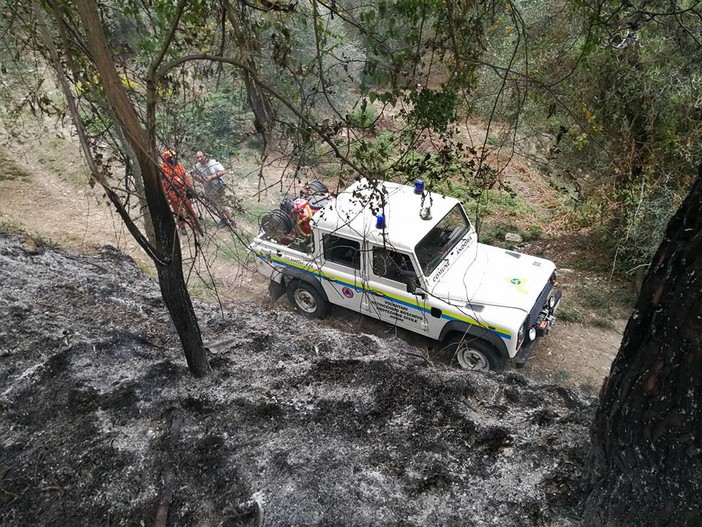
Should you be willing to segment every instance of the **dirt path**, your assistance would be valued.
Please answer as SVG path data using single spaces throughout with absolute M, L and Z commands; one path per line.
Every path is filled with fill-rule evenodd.
M 111 244 L 139 261 L 146 261 L 140 250 L 127 231 L 119 217 L 108 205 L 99 188 L 89 188 L 86 168 L 72 142 L 56 138 L 49 149 L 34 149 L 30 140 L 18 141 L 10 145 L 3 141 L 0 174 L 5 174 L 0 180 L 0 221 L 11 226 L 15 225 L 49 244 L 56 244 L 80 253 L 90 253 L 102 245 Z M 8 175 L 13 164 L 26 173 L 12 177 Z
M 105 244 L 113 245 L 136 260 L 143 269 L 153 271 L 150 261 L 129 235 L 115 212 L 108 206 L 99 189 L 91 189 L 87 183 L 87 172 L 74 140 L 64 135 L 49 140 L 50 148 L 33 149 L 33 138 L 16 138 L 10 143 L 5 135 L 0 143 L 0 223 L 12 229 L 20 229 L 45 242 L 81 253 L 91 253 Z M 625 321 L 620 317 L 601 327 L 584 322 L 559 322 L 550 336 L 539 343 L 533 357 L 522 371 L 533 378 L 597 393 L 620 343 Z M 210 227 L 212 247 L 218 248 L 218 256 L 211 255 L 205 258 L 209 266 L 192 269 L 190 282 L 195 295 L 212 301 L 216 297 L 203 285 L 212 277 L 217 285 L 217 294 L 225 307 L 230 307 L 246 299 L 262 300 L 266 295 L 266 282 L 254 272 L 245 254 L 235 249 L 231 233 Z M 584 281 L 597 282 L 598 278 L 574 271 L 561 274 L 561 284 L 566 298 L 579 291 Z M 235 192 L 249 200 L 248 206 L 265 210 L 269 206 L 254 199 L 255 181 L 240 180 L 235 185 Z M 325 323 L 353 333 L 359 332 L 358 316 L 341 312 Z M 371 320 L 360 321 L 361 331 L 379 334 L 395 331 Z M 184 240 L 184 254 L 191 254 L 193 247 Z M 281 299 L 274 309 L 287 310 L 286 302 Z M 251 223 L 252 213 L 240 220 Z M 276 197 L 271 194 L 266 198 L 273 203 Z M 415 342 L 411 334 L 404 340 Z

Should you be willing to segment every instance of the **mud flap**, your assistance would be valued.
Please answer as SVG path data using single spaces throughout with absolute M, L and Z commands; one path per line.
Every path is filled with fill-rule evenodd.
M 273 280 L 271 280 L 269 284 L 268 291 L 272 302 L 276 302 L 279 298 L 285 294 L 285 289 L 283 285 Z
M 531 355 L 535 344 L 538 337 L 534 341 L 530 341 L 526 343 L 525 342 L 515 356 L 515 364 L 516 368 L 523 368 Z

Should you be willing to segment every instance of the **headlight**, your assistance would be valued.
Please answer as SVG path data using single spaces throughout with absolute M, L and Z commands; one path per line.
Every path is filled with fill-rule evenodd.
M 548 303 L 548 305 L 550 309 L 553 309 L 555 307 L 556 303 L 556 299 L 555 295 L 553 295 L 549 298 Z
M 518 332 L 517 339 L 519 342 L 523 341 L 525 333 L 525 325 L 523 324 L 520 328 Z
M 535 327 L 531 327 L 529 331 L 529 338 L 532 342 L 533 341 L 535 340 L 537 336 L 537 332 Z

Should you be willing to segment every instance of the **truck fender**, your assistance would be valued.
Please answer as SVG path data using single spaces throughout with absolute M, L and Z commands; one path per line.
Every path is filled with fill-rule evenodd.
M 294 269 L 289 269 L 280 270 L 282 277 L 282 285 L 287 288 L 288 284 L 294 279 L 298 279 L 312 285 L 319 294 L 326 300 L 327 296 L 319 280 L 310 274 L 300 270 Z
M 493 332 L 486 328 L 460 321 L 453 320 L 448 322 L 442 329 L 440 336 L 439 341 L 444 342 L 449 335 L 453 333 L 466 334 L 484 341 L 490 344 L 496 349 L 499 354 L 509 360 L 507 348 L 502 338 Z

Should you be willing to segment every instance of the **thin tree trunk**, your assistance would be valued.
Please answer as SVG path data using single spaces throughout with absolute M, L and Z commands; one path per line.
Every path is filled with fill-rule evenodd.
M 155 231 L 152 223 L 147 201 L 145 195 L 145 189 L 141 169 L 134 151 L 130 144 L 126 139 L 123 134 L 120 127 L 116 127 L 115 131 L 121 144 L 124 149 L 131 167 L 131 171 L 134 179 L 139 206 L 139 214 L 143 219 L 144 230 L 147 238 L 152 245 L 157 245 Z
M 688 196 L 669 224 L 664 238 L 653 260 L 608 379 L 603 387 L 600 404 L 592 430 L 593 466 L 592 477 L 593 489 L 586 504 L 585 525 L 592 526 L 702 525 L 702 174 L 697 179 Z
M 179 335 L 190 371 L 197 377 L 206 375 L 210 371 L 198 324 L 182 271 L 182 258 L 174 220 L 160 184 L 160 170 L 155 160 L 155 149 L 150 145 L 146 131 L 142 128 L 135 112 L 124 91 L 110 52 L 95 3 L 89 0 L 77 0 L 76 5 L 85 29 L 92 56 L 100 75 L 101 83 L 116 119 L 132 149 L 142 172 L 146 200 L 148 205 L 160 258 L 154 258 L 158 273 L 162 296 Z

